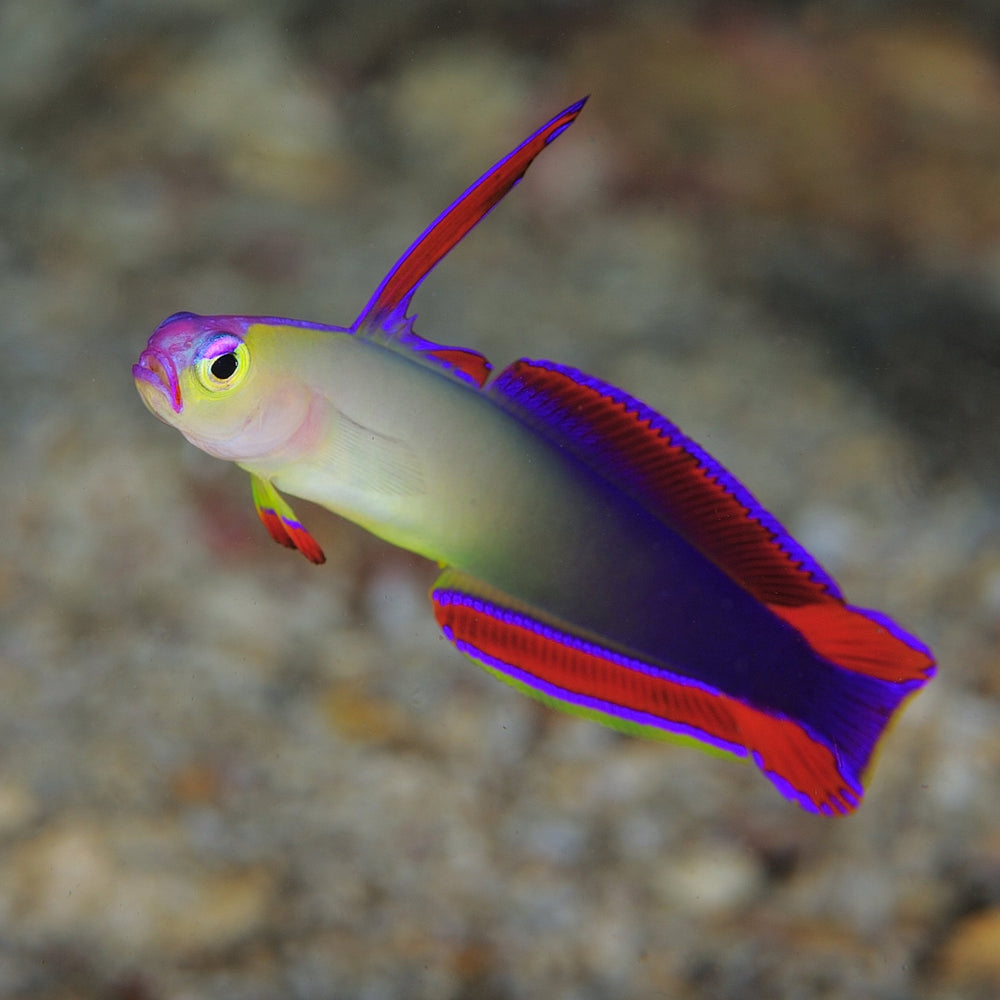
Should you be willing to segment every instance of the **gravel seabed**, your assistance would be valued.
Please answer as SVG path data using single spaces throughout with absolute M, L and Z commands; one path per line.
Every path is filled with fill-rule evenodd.
M 255 5 L 7 0 L 0 13 L 0 510 L 0 997 L 32 999 L 355 998 L 988 998 L 1000 992 L 1000 478 L 997 467 L 1000 288 L 1000 65 L 978 35 L 974 4 L 954 23 L 876 7 L 864 22 L 837 6 L 750 16 L 660 14 L 625 5 L 496 5 L 477 13 L 439 4 Z M 425 598 L 434 568 L 303 502 L 296 507 L 329 556 L 321 570 L 272 544 L 255 518 L 245 473 L 202 455 L 144 411 L 128 372 L 153 327 L 171 311 L 262 313 L 349 324 L 399 252 L 453 196 L 536 125 L 587 91 L 592 103 L 499 210 L 438 269 L 414 302 L 424 336 L 481 350 L 500 368 L 521 355 L 565 361 L 619 384 L 664 412 L 744 479 L 836 576 L 853 603 L 885 609 L 934 647 L 941 672 L 886 738 L 863 809 L 846 821 L 816 818 L 783 801 L 754 769 L 675 746 L 643 743 L 543 709 L 483 675 L 438 635 Z

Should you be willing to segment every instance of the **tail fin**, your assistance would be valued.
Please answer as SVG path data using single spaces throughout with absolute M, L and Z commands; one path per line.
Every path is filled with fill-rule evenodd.
M 922 678 L 898 682 L 856 672 L 833 664 L 817 653 L 811 674 L 808 720 L 786 718 L 777 723 L 773 715 L 761 712 L 743 712 L 740 722 L 741 734 L 756 764 L 782 792 L 808 810 L 829 814 L 850 812 L 859 805 L 864 792 L 864 783 L 879 741 L 904 702 L 924 684 Z M 886 667 L 896 659 L 894 654 L 879 666 Z
M 837 754 L 839 771 L 859 794 L 863 794 L 863 782 L 879 740 L 904 702 L 935 674 L 935 663 L 929 649 L 880 612 L 853 607 L 835 599 L 795 607 L 769 606 L 771 610 L 805 637 L 819 662 L 831 664 L 837 669 L 828 675 L 829 682 L 817 685 L 812 694 L 816 707 L 813 724 L 816 737 Z M 754 760 L 786 795 L 796 798 L 794 781 L 789 788 L 781 788 L 786 775 L 765 758 L 755 753 Z M 810 803 L 799 801 L 809 809 Z

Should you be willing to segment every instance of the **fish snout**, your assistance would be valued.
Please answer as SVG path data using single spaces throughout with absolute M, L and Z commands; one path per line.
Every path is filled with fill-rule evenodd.
M 141 353 L 138 363 L 132 366 L 132 373 L 141 394 L 145 396 L 141 383 L 151 385 L 164 394 L 175 413 L 181 413 L 183 406 L 180 393 L 179 381 L 175 364 L 168 355 L 153 348 L 147 348 Z

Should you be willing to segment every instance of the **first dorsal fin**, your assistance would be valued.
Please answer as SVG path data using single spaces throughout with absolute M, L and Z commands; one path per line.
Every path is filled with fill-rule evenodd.
M 580 459 L 612 480 L 696 546 L 706 556 L 762 602 L 772 605 L 796 607 L 826 601 L 842 601 L 839 589 L 823 569 L 728 471 L 667 419 L 623 391 L 572 368 L 548 362 L 521 359 L 502 372 L 488 390 L 544 434 L 573 451 Z
M 351 329 L 356 333 L 364 328 L 394 330 L 405 318 L 412 298 L 420 284 L 434 266 L 480 222 L 518 182 L 537 155 L 576 119 L 585 102 L 585 98 L 571 105 L 540 128 L 483 175 L 435 219 L 403 255 L 384 279 Z

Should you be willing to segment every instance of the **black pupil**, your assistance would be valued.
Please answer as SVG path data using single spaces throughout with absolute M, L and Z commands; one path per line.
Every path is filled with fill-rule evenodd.
M 220 380 L 227 380 L 235 373 L 238 367 L 238 360 L 236 354 L 231 352 L 218 356 L 212 363 L 210 367 L 211 372 L 214 377 Z

